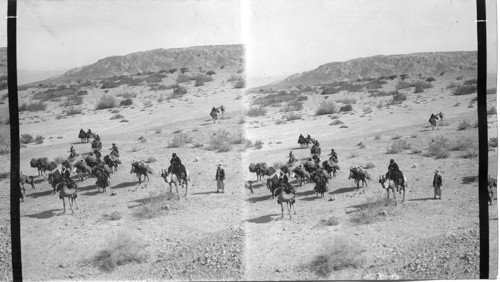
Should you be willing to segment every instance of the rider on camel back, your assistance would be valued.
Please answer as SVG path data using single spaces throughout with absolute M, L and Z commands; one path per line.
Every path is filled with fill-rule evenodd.
M 180 158 L 175 154 L 177 153 L 173 153 L 172 156 L 172 158 L 170 162 L 171 165 L 169 167 L 167 172 L 169 173 L 172 172 L 175 174 L 179 175 L 183 172 L 186 173 L 184 167 L 181 162 Z
M 399 166 L 395 163 L 394 159 L 391 159 L 388 167 L 388 171 L 386 174 L 386 178 L 389 179 L 393 180 L 398 186 L 400 185 L 404 185 L 404 178 L 402 173 L 399 169 Z

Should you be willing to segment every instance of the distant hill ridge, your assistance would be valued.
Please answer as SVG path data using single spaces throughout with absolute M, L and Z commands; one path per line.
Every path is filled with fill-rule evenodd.
M 121 56 L 111 56 L 100 60 L 93 64 L 70 70 L 60 76 L 46 80 L 46 82 L 58 82 L 89 79 L 102 78 L 118 75 L 134 74 L 138 72 L 166 70 L 173 68 L 177 68 L 186 67 L 190 69 L 200 68 L 208 70 L 219 68 L 223 66 L 231 67 L 235 66 L 243 68 L 244 54 L 244 49 L 243 45 L 216 45 L 214 46 L 200 46 L 184 48 L 163 49 L 159 49 L 137 52 Z
M 327 83 L 345 80 L 352 80 L 369 77 L 376 78 L 382 76 L 397 75 L 405 73 L 411 75 L 438 75 L 444 72 L 456 72 L 477 69 L 477 51 L 454 51 L 452 52 L 433 52 L 391 55 L 380 55 L 369 57 L 353 59 L 345 62 L 335 62 L 324 64 L 313 70 L 293 75 L 279 82 L 271 84 L 268 86 L 306 85 Z

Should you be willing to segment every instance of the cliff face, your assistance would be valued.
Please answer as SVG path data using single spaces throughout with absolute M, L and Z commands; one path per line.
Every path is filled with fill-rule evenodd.
M 202 46 L 185 48 L 165 49 L 157 49 L 148 51 L 132 53 L 124 56 L 114 56 L 105 58 L 100 60 L 94 64 L 70 70 L 62 75 L 48 80 L 53 82 L 83 79 L 103 78 L 118 75 L 134 74 L 138 72 L 166 70 L 173 68 L 180 68 L 185 67 L 193 69 L 200 67 L 207 70 L 219 68 L 222 66 L 243 68 L 244 54 L 244 50 L 243 45 L 220 45 L 216 46 Z
M 448 52 L 420 53 L 397 55 L 382 55 L 364 58 L 355 59 L 344 62 L 336 62 L 324 64 L 313 70 L 293 75 L 274 85 L 318 84 L 344 80 L 348 79 L 353 80 L 360 78 L 372 77 L 374 78 L 382 76 L 397 75 L 405 73 L 411 75 L 437 75 L 443 72 L 457 72 L 463 70 L 477 70 L 477 52 L 473 51 L 461 51 L 459 52 Z

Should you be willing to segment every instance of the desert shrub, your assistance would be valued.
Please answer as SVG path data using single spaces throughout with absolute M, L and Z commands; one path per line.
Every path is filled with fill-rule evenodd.
M 420 93 L 424 92 L 424 88 L 420 85 L 417 85 L 416 84 L 414 93 Z
M 222 129 L 220 129 L 215 132 L 214 131 L 212 135 L 210 138 L 208 149 L 213 150 L 219 152 L 226 152 L 231 150 L 231 139 L 232 139 L 231 135 L 228 130 Z
M 408 78 L 408 74 L 401 74 L 400 76 L 401 80 L 406 80 L 404 79 Z
M 402 81 L 398 81 L 398 85 L 397 83 L 396 88 L 397 90 L 406 89 L 414 86 L 413 85 L 413 84 L 408 82 Z
M 450 147 L 450 150 L 459 151 L 466 151 L 474 147 L 474 146 L 477 142 L 472 138 L 470 137 L 466 137 L 464 138 L 458 138 L 455 143 L 453 147 Z
M 495 106 L 491 107 L 489 110 L 488 108 L 487 115 L 496 115 L 497 113 L 496 107 Z
M 401 103 L 407 99 L 406 95 L 404 93 L 397 91 L 393 93 L 392 99 L 390 103 L 388 104 L 397 104 Z
M 457 129 L 459 130 L 463 130 L 471 128 L 472 126 L 469 120 L 462 120 L 459 124 Z
M 133 104 L 133 100 L 131 98 L 127 98 L 123 100 L 121 100 L 119 105 L 122 106 L 129 106 Z
M 22 103 L 19 107 L 19 112 L 28 111 L 32 112 L 41 111 L 45 110 L 47 107 L 48 106 L 44 103 L 40 101 L 38 102 L 32 102 L 28 104 L 26 103 Z
M 336 100 L 336 102 L 344 104 L 354 104 L 358 101 L 356 99 L 352 98 L 342 98 L 344 99 L 340 99 Z
M 398 76 L 396 75 L 392 75 L 388 76 L 388 79 L 393 80 Z
M 102 220 L 107 220 L 111 221 L 120 220 L 122 217 L 121 213 L 118 211 L 113 211 L 112 213 L 108 214 L 106 213 L 101 216 Z
M 207 70 L 206 75 L 207 75 L 211 76 L 217 74 L 212 70 L 208 71 Z
M 83 102 L 83 98 L 80 96 L 68 96 L 60 105 L 63 107 L 70 106 L 81 105 Z
M 200 81 L 201 82 L 208 82 L 213 81 L 213 78 L 208 75 L 199 74 L 194 77 L 196 82 Z
M 157 159 L 153 157 L 150 157 L 144 162 L 148 163 L 152 163 L 157 161 Z
M 244 143 L 247 139 L 246 140 L 245 136 L 243 132 L 238 132 L 238 133 L 232 136 L 231 140 L 231 144 L 240 144 Z
M 123 119 L 119 122 L 130 122 L 126 119 Z
M 119 119 L 123 119 L 124 117 L 124 116 L 118 113 L 114 115 L 110 118 L 110 120 Z
M 228 78 L 227 82 L 231 82 L 236 81 L 241 77 L 237 75 L 232 75 L 232 76 Z
M 238 89 L 245 88 L 245 79 L 242 77 L 241 76 L 238 80 L 233 83 L 234 88 Z
M 374 138 L 374 140 L 380 140 L 381 136 L 380 135 L 376 135 Z
M 132 92 L 123 92 L 125 93 L 120 93 L 115 96 L 120 97 L 121 97 L 125 99 L 132 98 L 136 98 L 137 96 L 137 94 Z
M 189 72 L 189 69 L 187 67 L 183 67 L 179 69 L 183 75 L 185 72 Z
M 174 73 L 179 69 L 176 68 L 172 68 L 167 71 L 168 72 L 172 74 Z
M 174 194 L 167 192 L 163 191 L 157 192 L 159 191 L 153 191 L 149 193 L 149 198 L 145 199 L 141 201 L 141 205 L 134 211 L 133 216 L 139 219 L 148 219 L 155 218 L 161 215 L 166 212 L 168 213 L 175 203 L 172 200 L 176 198 Z
M 402 138 L 402 136 L 401 135 L 397 135 L 391 138 L 393 140 L 397 140 Z
M 95 110 L 107 109 L 116 107 L 117 105 L 117 101 L 115 97 L 110 95 L 103 95 L 99 100 L 96 105 Z
M 182 147 L 192 141 L 192 138 L 188 136 L 188 135 L 184 133 L 179 133 L 181 134 L 175 134 L 172 140 L 170 141 L 168 146 L 171 148 L 177 148 Z
M 250 109 L 246 111 L 246 115 L 251 117 L 264 116 L 266 113 L 267 112 L 265 108 L 261 107 L 251 107 Z
M 295 101 L 288 102 L 286 107 L 285 110 L 286 111 L 298 111 L 303 109 L 303 103 L 299 101 L 295 100 Z
M 356 212 L 351 216 L 350 221 L 357 225 L 361 225 L 370 224 L 379 220 L 385 216 L 382 213 L 386 200 L 382 198 L 374 199 L 376 198 L 368 198 L 366 203 L 361 205 L 360 206 L 357 212 Z
M 32 135 L 28 133 L 23 133 L 25 134 L 21 134 L 20 139 L 20 143 L 22 144 L 26 144 L 30 143 L 34 141 L 34 139 Z
M 106 240 L 104 249 L 98 252 L 92 259 L 92 264 L 96 267 L 103 271 L 111 272 L 121 265 L 132 263 L 140 263 L 145 261 L 150 256 L 145 250 L 145 246 L 141 243 L 145 241 L 134 237 L 128 232 L 123 231 L 116 234 L 112 237 L 108 237 Z
M 80 108 L 70 107 L 69 109 L 65 110 L 67 116 L 73 116 L 71 115 L 81 114 L 83 110 L 84 109 Z
M 489 147 L 495 148 L 498 147 L 498 138 L 496 137 L 492 137 L 491 139 L 490 137 L 489 144 L 488 142 Z
M 451 82 L 447 85 L 446 89 L 450 89 L 459 87 L 460 85 L 460 84 L 455 82 Z
M 37 135 L 37 136 L 34 141 L 35 141 L 35 144 L 41 144 L 43 143 L 45 138 L 41 135 Z
M 371 169 L 375 167 L 375 165 L 371 162 L 367 163 L 363 168 L 366 169 Z
M 288 111 L 285 115 L 285 119 L 288 121 L 297 120 L 301 119 L 302 117 L 300 114 L 296 113 L 293 111 Z
M 151 100 L 146 100 L 148 101 L 143 102 L 144 107 L 148 108 L 146 107 L 152 107 L 153 105 Z
M 472 94 L 477 92 L 477 87 L 474 83 L 474 85 L 464 85 L 457 88 L 453 91 L 453 95 L 465 95 Z
M 261 149 L 263 146 L 263 142 L 260 140 L 256 140 L 254 144 L 254 148 L 259 149 Z
M 173 86 L 173 96 L 171 97 L 178 97 L 183 95 L 187 93 L 187 89 L 177 84 Z
M 337 119 L 338 120 L 334 120 L 334 121 L 329 124 L 331 125 L 341 125 L 345 123 L 343 122 L 342 121 Z
M 384 91 L 374 91 L 369 93 L 371 93 L 370 96 L 373 97 L 377 97 L 392 96 L 400 92 L 396 90 L 397 91 L 392 91 L 388 92 Z
M 430 77 L 425 80 L 427 82 L 432 82 L 436 80 L 432 77 Z
M 335 103 L 331 101 L 325 101 L 321 103 L 316 110 L 315 114 L 316 116 L 323 115 L 332 114 L 337 112 L 337 109 Z
M 397 154 L 402 152 L 411 148 L 411 144 L 409 143 L 405 140 L 395 140 L 387 150 L 387 153 L 390 154 Z
M 339 237 L 336 237 L 325 241 L 321 249 L 321 253 L 315 256 L 308 268 L 310 271 L 321 277 L 327 278 L 332 272 L 348 268 L 356 268 L 361 267 L 364 261 L 362 257 L 362 251 L 359 246 L 344 239 Z
M 295 92 L 291 92 L 281 91 L 275 94 L 267 94 L 269 95 L 259 97 L 254 100 L 252 104 L 255 105 L 259 105 L 264 107 L 285 102 L 290 103 L 301 103 L 300 101 L 296 101 L 299 94 Z
M 106 82 L 102 83 L 101 89 L 106 89 L 115 88 L 119 86 L 120 84 L 114 81 L 104 81 Z
M 475 79 L 469 79 L 471 80 L 467 80 L 463 82 L 463 85 L 473 85 L 477 84 L 477 80 Z
M 165 85 L 161 84 L 163 85 L 149 85 L 151 91 L 162 91 L 172 89 L 169 86 Z
M 435 157 L 437 159 L 443 159 L 449 157 L 450 143 L 448 139 L 443 136 L 438 136 L 438 137 L 431 139 L 431 140 L 428 145 L 427 152 L 428 150 L 427 156 L 431 157 Z
M 366 147 L 366 145 L 364 143 L 360 142 L 356 145 L 361 149 L 367 148 Z
M 337 217 L 333 216 L 329 217 L 331 218 L 326 219 L 322 219 L 320 220 L 320 224 L 328 226 L 335 226 L 339 224 L 340 222 L 340 221 Z
M 188 82 L 192 80 L 192 77 L 188 75 L 183 74 L 179 74 L 176 80 L 176 83 L 183 83 Z
M 10 138 L 7 136 L 1 136 L 0 134 L 0 155 L 5 155 L 10 153 Z
M 342 112 L 346 112 L 354 110 L 353 109 L 351 104 L 346 104 L 348 105 L 344 105 L 340 107 L 340 111 Z

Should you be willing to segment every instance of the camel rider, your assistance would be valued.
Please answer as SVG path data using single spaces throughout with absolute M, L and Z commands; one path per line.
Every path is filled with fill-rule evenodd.
M 308 134 L 306 139 L 309 141 L 312 139 L 310 135 Z
M 115 151 L 118 153 L 118 149 L 116 145 L 115 144 L 114 142 L 112 145 L 112 148 L 110 149 L 112 152 Z
M 318 165 L 319 165 L 320 161 L 320 159 L 315 153 L 312 157 L 314 161 L 315 164 Z
M 220 108 L 221 112 L 224 112 L 225 109 L 223 105 L 221 105 Z
M 90 135 L 92 134 L 91 130 L 89 129 L 88 128 L 87 134 Z
M 72 158 L 76 156 L 77 156 L 76 151 L 73 146 L 71 146 L 70 151 L 70 158 Z
M 282 172 L 280 174 L 280 187 L 282 184 L 285 188 L 285 193 L 290 193 L 290 192 L 292 188 L 288 181 L 288 176 Z
M 177 153 L 173 153 L 172 156 L 172 158 L 170 162 L 171 166 L 168 168 L 168 172 L 172 172 L 176 174 L 181 174 L 179 173 L 183 172 L 183 166 L 180 159 L 176 154 Z
M 387 180 L 388 179 L 391 179 L 395 181 L 397 185 L 401 185 L 404 184 L 404 180 L 402 172 L 399 170 L 399 166 L 397 164 L 394 160 L 395 159 L 391 159 L 388 167 L 388 171 L 386 175 Z
M 317 140 L 315 140 L 315 144 L 314 145 L 318 147 L 320 147 L 319 141 Z
M 295 159 L 293 152 L 294 151 L 290 151 L 289 156 L 289 163 L 292 163 L 296 160 Z
M 100 141 L 100 136 L 98 135 L 97 134 L 95 139 L 98 141 Z
M 337 160 L 338 160 L 338 157 L 335 151 L 333 150 L 335 149 L 331 149 L 331 151 L 330 156 L 331 156 Z
M 64 182 L 68 188 L 74 187 L 74 182 L 71 178 L 70 174 L 70 170 L 63 166 L 62 169 L 62 173 L 61 182 Z

